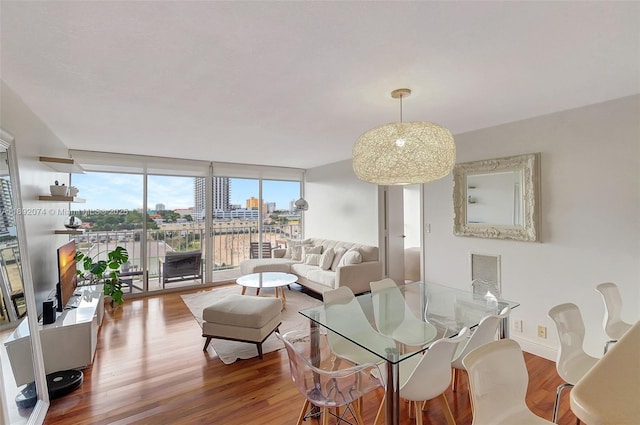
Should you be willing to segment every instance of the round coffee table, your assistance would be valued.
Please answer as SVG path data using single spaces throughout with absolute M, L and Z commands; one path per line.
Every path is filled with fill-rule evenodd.
M 280 272 L 260 272 L 246 275 L 241 277 L 236 280 L 236 283 L 242 287 L 242 295 L 244 295 L 247 288 L 256 288 L 256 295 L 259 295 L 261 288 L 274 288 L 276 298 L 279 298 L 278 292 L 280 289 L 282 303 L 284 308 L 286 301 L 284 287 L 294 283 L 297 281 L 297 276 L 293 274 Z

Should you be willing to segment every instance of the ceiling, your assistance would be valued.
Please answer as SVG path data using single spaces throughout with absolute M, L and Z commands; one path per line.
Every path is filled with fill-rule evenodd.
M 69 148 L 241 163 L 309 168 L 350 158 L 354 140 L 367 129 L 399 119 L 399 102 L 390 97 L 391 90 L 406 86 L 414 92 L 403 104 L 404 121 L 427 120 L 446 126 L 455 134 L 640 93 L 640 2 L 342 2 L 84 1 L 13 2 L 3 0 L 0 5 L 0 76 Z

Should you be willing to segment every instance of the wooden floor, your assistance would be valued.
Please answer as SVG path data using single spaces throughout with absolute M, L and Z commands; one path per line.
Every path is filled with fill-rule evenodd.
M 217 358 L 202 351 L 203 340 L 199 326 L 177 293 L 147 297 L 127 300 L 124 306 L 112 313 L 107 313 L 100 332 L 94 365 L 84 370 L 84 382 L 81 388 L 66 396 L 52 401 L 45 423 L 58 425 L 105 424 L 205 424 L 238 425 L 295 424 L 303 400 L 290 379 L 285 350 L 265 354 L 263 361 L 256 358 L 225 365 Z M 535 413 L 550 420 L 557 386 L 562 382 L 556 373 L 554 363 L 536 356 L 525 354 L 530 380 L 527 403 Z M 471 424 L 472 420 L 465 375 L 457 392 L 447 391 L 446 395 L 458 425 Z M 383 393 L 379 391 L 366 395 L 364 418 L 367 424 L 372 423 Z M 440 404 L 436 400 L 424 415 L 424 424 L 445 424 Z M 576 418 L 569 410 L 568 391 L 564 391 L 559 424 L 575 424 Z M 403 407 L 401 424 L 416 423 L 408 419 L 407 411 Z M 308 420 L 305 424 L 315 424 L 316 420 Z

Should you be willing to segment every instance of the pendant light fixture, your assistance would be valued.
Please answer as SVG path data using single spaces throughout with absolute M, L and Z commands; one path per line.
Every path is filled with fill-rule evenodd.
M 390 94 L 393 99 L 400 99 L 400 122 L 387 124 L 370 130 L 361 135 L 356 142 L 353 149 L 353 169 L 359 179 L 379 185 L 396 185 L 424 183 L 442 178 L 451 172 L 455 164 L 456 150 L 453 137 L 449 130 L 437 124 L 422 121 L 410 122 L 402 122 L 402 99 L 411 95 L 411 90 L 405 88 L 395 90 Z
M 300 198 L 294 202 L 294 207 L 295 205 L 296 210 L 301 211 L 307 211 L 309 207 L 308 203 L 303 197 Z
M 310 208 L 308 203 L 304 198 L 304 192 L 306 181 L 305 174 L 307 173 L 303 172 L 302 176 L 301 187 L 300 186 L 301 195 L 299 199 L 294 202 L 294 206 L 297 211 L 306 211 Z

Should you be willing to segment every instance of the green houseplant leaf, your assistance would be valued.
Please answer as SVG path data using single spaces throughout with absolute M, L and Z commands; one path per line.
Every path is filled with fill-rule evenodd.
M 82 271 L 79 267 L 77 271 L 78 276 L 82 279 L 87 280 L 92 284 L 103 283 L 104 296 L 111 296 L 110 306 L 113 308 L 115 304 L 122 305 L 123 301 L 122 281 L 120 279 L 120 267 L 129 260 L 129 256 L 128 252 L 124 247 L 118 246 L 115 249 L 107 253 L 107 260 L 99 260 L 95 261 L 95 258 L 90 257 L 77 250 L 76 256 L 77 264 L 81 265 Z

